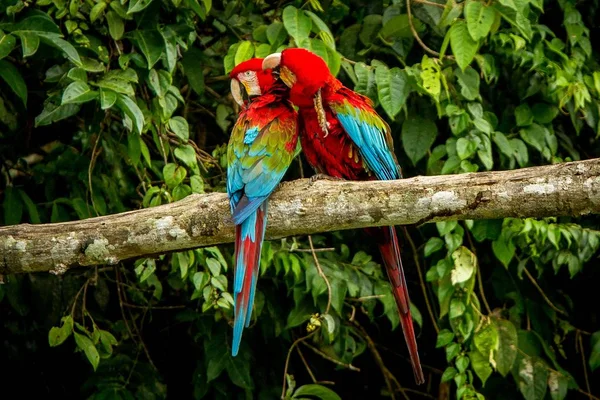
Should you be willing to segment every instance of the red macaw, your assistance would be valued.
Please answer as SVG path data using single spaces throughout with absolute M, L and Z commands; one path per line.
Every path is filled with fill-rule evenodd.
M 262 59 L 253 59 L 239 65 L 230 73 L 232 93 L 235 100 L 243 106 L 233 129 L 228 146 L 227 191 L 236 232 L 235 248 L 234 297 L 234 329 L 232 349 L 232 355 L 237 356 L 244 326 L 249 327 L 260 263 L 260 256 L 267 220 L 267 208 L 268 198 L 279 183 L 293 160 L 298 142 L 297 113 L 287 99 L 288 88 L 280 81 L 274 80 L 270 72 L 261 70 Z M 247 94 L 249 100 L 243 101 L 242 90 Z
M 401 178 L 401 171 L 393 150 L 393 143 L 388 124 L 377 114 L 370 99 L 347 88 L 331 74 L 323 59 L 310 51 L 298 48 L 291 48 L 267 56 L 263 62 L 263 69 L 279 69 L 279 77 L 290 89 L 290 99 L 299 109 L 299 120 L 301 135 L 301 145 L 307 160 L 319 173 L 348 180 L 391 180 Z M 410 303 L 400 255 L 400 249 L 395 228 L 392 226 L 384 228 L 371 228 L 366 230 L 376 238 L 388 275 L 399 312 L 401 324 L 407 344 L 416 380 L 419 385 L 425 381 L 421 367 L 410 309 Z

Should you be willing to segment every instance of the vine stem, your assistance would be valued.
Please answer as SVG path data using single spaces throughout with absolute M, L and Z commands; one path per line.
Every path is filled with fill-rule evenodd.
M 578 331 L 576 334 L 577 338 L 577 342 L 579 346 L 579 350 L 581 354 L 582 364 L 584 372 L 584 378 L 585 380 L 588 397 L 592 400 L 592 398 L 590 386 L 587 369 L 585 357 L 585 351 L 583 343 L 582 336 Z
M 351 364 L 344 363 L 331 357 L 323 352 L 317 348 L 305 342 L 302 342 L 302 344 L 323 358 L 335 364 L 343 367 L 353 371 L 360 372 L 359 368 L 354 366 Z
M 477 256 L 476 249 L 466 224 L 465 225 L 465 231 L 467 234 L 467 238 L 469 242 L 471 250 L 475 256 L 477 260 L 477 272 L 478 288 L 483 301 L 485 308 L 490 315 L 492 312 L 486 297 L 483 287 L 483 283 L 481 275 L 481 269 L 479 264 L 479 260 Z
M 545 301 L 553 310 L 561 314 L 566 316 L 567 314 L 566 312 L 562 310 L 555 306 L 542 289 L 539 285 L 535 279 L 528 270 L 527 268 L 523 268 L 523 270 L 528 278 L 531 282 L 534 285 Z
M 286 380 L 289 363 L 291 356 L 292 353 L 295 347 L 300 343 L 308 339 L 318 332 L 318 329 L 314 331 L 305 336 L 294 341 L 289 350 L 286 359 L 284 367 L 283 380 L 281 399 L 285 399 L 285 395 L 286 387 L 287 380 Z
M 308 238 L 309 243 L 315 265 L 317 269 L 319 274 L 325 282 L 327 287 L 328 293 L 328 300 L 326 309 L 324 314 L 329 314 L 330 309 L 332 300 L 332 291 L 330 283 L 328 279 L 322 269 L 315 251 L 311 235 L 309 235 Z
M 411 2 L 411 0 L 406 0 L 406 3 L 408 19 L 409 25 L 414 38 L 424 50 L 434 56 L 439 57 L 440 53 L 428 47 L 421 39 L 417 32 L 412 19 Z
M 413 256 L 419 277 L 420 284 L 423 294 L 424 299 L 426 303 L 427 309 L 436 333 L 439 333 L 439 328 L 437 324 L 437 320 L 433 312 L 433 310 L 429 300 L 425 283 L 419 260 L 418 251 L 414 242 L 408 232 L 407 228 L 403 227 L 404 232 L 407 239 L 411 247 L 413 252 Z

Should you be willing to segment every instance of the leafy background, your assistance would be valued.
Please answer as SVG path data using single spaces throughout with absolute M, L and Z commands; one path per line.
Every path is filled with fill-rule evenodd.
M 405 176 L 509 169 L 596 157 L 599 153 L 600 113 L 599 49 L 590 39 L 600 33 L 598 0 L 523 0 L 293 1 L 289 2 L 182 0 L 0 0 L 0 219 L 4 224 L 61 222 L 169 203 L 193 193 L 224 191 L 225 148 L 237 110 L 229 92 L 228 72 L 241 61 L 292 46 L 307 47 L 323 57 L 345 85 L 371 97 L 391 125 Z M 0 290 L 2 360 L 8 371 L 3 374 L 3 393 L 97 399 L 232 398 L 290 398 L 457 398 L 532 399 L 599 398 L 600 328 L 597 306 L 597 251 L 600 244 L 597 216 L 581 218 L 514 219 L 452 222 L 405 227 L 402 241 L 426 385 L 415 387 L 396 313 L 377 252 L 361 232 L 342 232 L 313 236 L 314 254 L 306 236 L 265 243 L 253 326 L 245 332 L 239 357 L 230 358 L 232 245 L 207 248 L 72 272 L 59 276 L 41 274 L 4 277 Z M 287 175 L 291 180 L 310 170 L 300 158 Z M 318 274 L 317 264 L 325 273 L 328 283 Z

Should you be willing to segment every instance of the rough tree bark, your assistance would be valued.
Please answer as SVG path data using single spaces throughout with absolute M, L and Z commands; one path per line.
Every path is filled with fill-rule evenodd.
M 517 217 L 576 216 L 600 212 L 600 159 L 584 161 L 507 171 L 440 176 L 424 176 L 394 181 L 353 182 L 322 180 L 312 183 L 306 179 L 283 184 L 272 197 L 269 208 L 267 238 L 271 239 L 295 235 L 372 226 L 416 224 L 445 220 Z M 72 267 L 116 263 L 125 259 L 152 255 L 233 241 L 233 229 L 226 195 L 221 193 L 194 195 L 168 205 L 66 223 L 35 225 L 25 224 L 0 228 L 0 274 L 47 271 L 60 274 Z

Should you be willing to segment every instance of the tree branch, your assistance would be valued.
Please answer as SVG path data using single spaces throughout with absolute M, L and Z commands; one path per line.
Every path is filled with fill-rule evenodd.
M 373 226 L 417 224 L 445 220 L 517 217 L 577 216 L 600 212 L 600 159 L 589 160 L 516 170 L 440 176 L 423 176 L 393 181 L 348 182 L 344 181 L 319 180 L 313 183 L 306 179 L 285 183 L 273 195 L 269 205 L 267 239 Z M 0 228 L 0 274 L 47 271 L 61 274 L 71 267 L 118 263 L 122 260 L 223 243 L 232 242 L 234 233 L 227 198 L 222 192 L 202 195 L 193 195 L 171 204 L 129 212 L 64 223 L 35 225 L 25 224 Z

